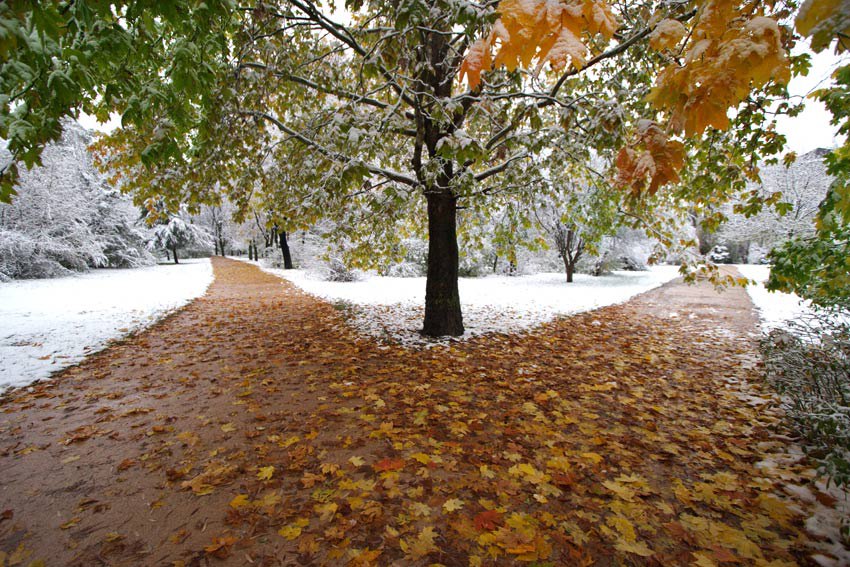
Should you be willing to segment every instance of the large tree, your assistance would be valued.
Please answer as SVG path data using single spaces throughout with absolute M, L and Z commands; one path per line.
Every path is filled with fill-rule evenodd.
M 36 160 L 42 143 L 56 135 L 60 115 L 85 109 L 105 118 L 109 111 L 121 112 L 123 127 L 102 148 L 103 162 L 125 177 L 125 187 L 147 203 L 215 202 L 221 190 L 237 205 L 249 203 L 258 191 L 274 197 L 283 231 L 304 227 L 324 215 L 335 215 L 340 233 L 369 241 L 402 239 L 406 230 L 426 229 L 429 243 L 424 334 L 457 335 L 463 332 L 458 285 L 458 214 L 507 199 L 531 198 L 548 147 L 556 147 L 564 158 L 580 164 L 589 161 L 590 149 L 617 155 L 618 179 L 636 219 L 648 216 L 654 204 L 671 199 L 660 188 L 677 181 L 685 160 L 683 137 L 698 138 L 709 171 L 740 181 L 749 172 L 746 163 L 777 149 L 776 136 L 761 136 L 765 97 L 780 93 L 789 73 L 786 52 L 794 36 L 775 22 L 789 11 L 786 4 L 711 0 L 684 3 L 598 0 L 473 2 L 440 0 L 348 1 L 348 15 L 335 19 L 312 0 L 289 0 L 240 5 L 225 1 L 136 2 L 9 2 L 0 7 L 6 33 L 0 47 L 2 66 L 0 135 L 8 137 L 13 155 L 28 164 Z M 705 200 L 717 190 L 704 180 L 672 197 Z M 15 173 L 14 165 L 2 173 L 7 193 Z M 722 134 L 730 125 L 729 109 L 738 133 Z

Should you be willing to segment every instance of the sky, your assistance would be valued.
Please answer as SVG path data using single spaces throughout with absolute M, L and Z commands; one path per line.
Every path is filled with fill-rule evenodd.
M 816 100 L 805 98 L 805 108 L 801 114 L 794 118 L 780 117 L 777 122 L 777 130 L 787 136 L 787 149 L 800 155 L 817 148 L 825 148 L 830 149 L 842 143 L 843 139 L 835 137 L 836 127 L 829 124 L 831 116 L 822 103 Z M 789 94 L 793 97 L 807 97 L 812 91 L 829 85 L 831 75 L 841 60 L 847 61 L 847 57 L 839 58 L 830 49 L 811 56 L 812 66 L 807 76 L 794 77 L 789 85 Z
M 828 85 L 832 73 L 843 58 L 846 63 L 848 56 L 841 58 L 828 49 L 818 54 L 812 54 L 812 66 L 807 76 L 794 77 L 789 85 L 789 94 L 797 100 L 803 99 L 805 103 L 805 110 L 795 118 L 779 117 L 777 124 L 778 131 L 787 137 L 786 149 L 801 155 L 817 148 L 831 149 L 842 143 L 844 139 L 835 137 L 836 127 L 829 124 L 831 116 L 820 102 L 806 97 L 814 90 Z M 120 117 L 115 113 L 107 124 L 99 124 L 93 116 L 82 114 L 78 120 L 84 127 L 108 133 L 120 125 Z M 807 46 L 802 49 L 809 51 Z

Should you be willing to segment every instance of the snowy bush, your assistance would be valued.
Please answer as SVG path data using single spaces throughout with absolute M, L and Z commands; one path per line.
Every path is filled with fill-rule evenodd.
M 407 238 L 402 240 L 401 245 L 404 251 L 403 258 L 400 262 L 394 263 L 389 266 L 386 271 L 386 275 L 394 277 L 416 277 L 425 276 L 427 272 L 427 264 L 428 244 L 425 240 L 418 238 Z
M 64 122 L 62 140 L 48 146 L 43 153 L 43 165 L 22 173 L 18 193 L 10 205 L 0 204 L 0 273 L 3 279 L 55 277 L 99 267 L 135 267 L 151 264 L 154 258 L 144 248 L 144 231 L 137 223 L 139 214 L 128 198 L 109 188 L 104 179 L 94 168 L 87 147 L 91 138 L 90 134 L 74 122 Z
M 839 486 L 850 489 L 850 326 L 847 319 L 821 310 L 810 317 L 789 322 L 787 328 L 772 330 L 761 342 L 767 378 L 783 396 L 786 414 L 803 441 L 809 454 L 820 461 L 823 473 Z
M 727 263 L 731 263 L 732 257 L 728 247 L 723 245 L 715 245 L 707 255 L 707 259 L 716 264 Z
M 327 264 L 326 280 L 334 282 L 353 282 L 358 280 L 358 276 L 356 271 L 351 269 L 341 260 L 337 258 L 331 258 Z

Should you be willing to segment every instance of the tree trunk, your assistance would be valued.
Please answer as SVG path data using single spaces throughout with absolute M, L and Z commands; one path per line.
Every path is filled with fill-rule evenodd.
M 174 258 L 174 262 L 175 264 L 179 264 L 178 258 L 177 247 L 178 246 L 174 245 L 172 247 L 172 253 Z
M 214 239 L 214 255 L 219 255 L 219 252 L 218 241 Z
M 279 233 L 279 241 L 282 253 L 284 264 L 284 269 L 293 269 L 293 265 L 290 251 L 287 240 L 287 236 L 286 231 L 281 230 Z
M 567 283 L 573 283 L 574 265 L 570 262 L 565 262 L 566 274 L 566 279 Z
M 428 252 L 424 325 L 422 331 L 424 335 L 433 337 L 442 336 L 458 336 L 464 333 L 458 287 L 459 258 L 456 229 L 456 199 L 450 193 L 434 191 L 426 192 L 428 216 L 429 245 Z
M 253 261 L 254 260 L 253 251 L 253 243 L 249 241 L 249 248 L 248 253 L 249 257 L 249 261 Z
M 223 238 L 222 238 L 220 239 L 219 240 L 218 246 L 219 248 L 220 254 L 223 258 L 226 254 L 225 249 L 225 243 Z

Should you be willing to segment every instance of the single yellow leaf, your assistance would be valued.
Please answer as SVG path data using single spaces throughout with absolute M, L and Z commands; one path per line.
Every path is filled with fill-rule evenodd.
M 273 476 L 275 471 L 275 466 L 267 466 L 265 467 L 261 467 L 257 475 L 257 479 L 264 481 L 270 480 Z
M 655 552 L 649 548 L 645 542 L 631 542 L 619 541 L 615 546 L 616 549 L 623 552 L 635 554 L 644 557 L 649 557 L 655 554 Z
M 231 500 L 230 505 L 232 508 L 237 509 L 249 506 L 250 503 L 247 495 L 241 494 Z
M 290 524 L 278 530 L 278 534 L 282 536 L 286 539 L 290 541 L 294 540 L 300 536 L 302 532 L 302 528 L 299 526 L 294 524 Z
M 459 510 L 464 507 L 464 503 L 461 499 L 453 498 L 446 501 L 443 505 L 443 509 L 447 512 L 453 512 Z

